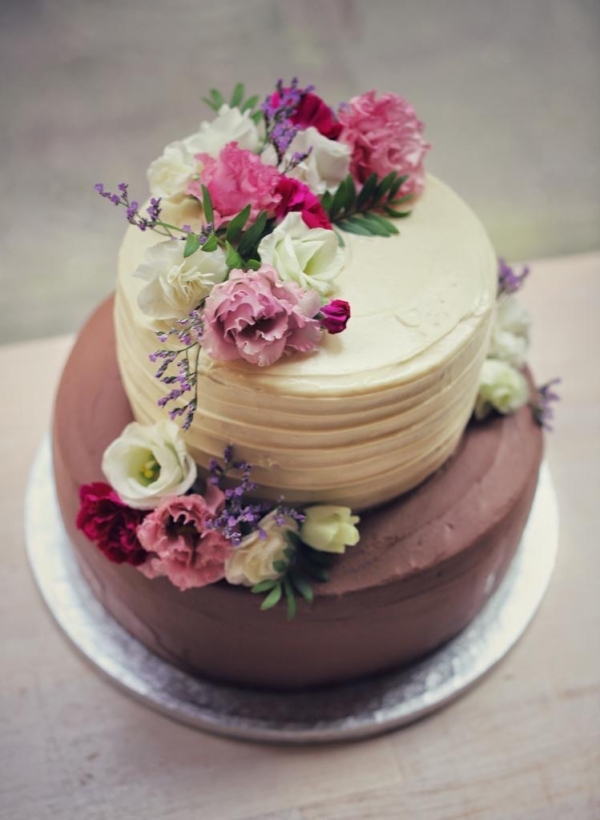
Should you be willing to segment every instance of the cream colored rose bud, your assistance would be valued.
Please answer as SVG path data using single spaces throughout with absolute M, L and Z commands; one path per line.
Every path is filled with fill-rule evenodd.
M 332 553 L 344 553 L 347 546 L 355 546 L 361 537 L 356 526 L 360 520 L 359 516 L 353 515 L 351 509 L 347 507 L 331 505 L 319 505 L 307 508 L 303 511 L 306 517 L 301 526 L 299 535 L 302 541 L 315 550 Z

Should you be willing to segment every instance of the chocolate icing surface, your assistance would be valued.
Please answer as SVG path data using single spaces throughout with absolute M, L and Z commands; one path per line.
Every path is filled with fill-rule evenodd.
M 542 435 L 527 407 L 508 417 L 469 426 L 451 460 L 415 490 L 361 516 L 361 541 L 334 564 L 329 583 L 315 586 L 314 604 L 300 603 L 296 619 L 287 621 L 284 606 L 262 613 L 257 598 L 246 589 L 222 583 L 181 593 L 164 578 L 149 580 L 132 567 L 110 563 L 75 527 L 80 484 L 104 480 L 100 466 L 104 449 L 132 419 L 116 361 L 111 298 L 98 309 L 81 332 L 64 372 L 57 396 L 53 435 L 55 476 L 62 515 L 86 579 L 105 606 L 124 627 L 156 653 L 191 672 L 243 685 L 288 688 L 328 684 L 385 670 L 416 660 L 450 639 L 468 624 L 500 582 L 517 546 L 532 503 L 542 452 Z

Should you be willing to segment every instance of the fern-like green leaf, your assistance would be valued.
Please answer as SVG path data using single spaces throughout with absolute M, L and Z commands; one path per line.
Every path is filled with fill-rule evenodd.
M 254 594 L 262 594 L 274 588 L 278 584 L 277 580 L 270 579 L 266 579 L 253 586 L 250 591 Z
M 243 112 L 253 109 L 256 105 L 258 103 L 259 97 L 258 95 L 254 95 L 246 100 L 240 107 L 240 110 Z
M 257 217 L 253 225 L 242 235 L 238 246 L 238 250 L 242 257 L 248 257 L 258 244 L 268 221 L 268 216 L 266 211 L 261 211 Z
M 386 236 L 395 235 L 399 233 L 398 229 L 387 219 L 379 215 L 372 212 L 366 212 L 362 217 L 366 222 L 375 229 L 382 232 L 376 235 Z
M 366 225 L 361 224 L 363 220 L 359 221 L 354 217 L 348 217 L 350 218 L 342 219 L 336 222 L 337 227 L 347 232 L 365 236 L 371 236 L 373 235 Z
M 230 242 L 235 244 L 248 220 L 251 210 L 251 205 L 249 204 L 232 219 L 227 228 L 226 235 L 226 239 Z
M 357 210 L 363 210 L 367 204 L 371 201 L 378 185 L 378 179 L 377 174 L 373 173 L 367 179 L 358 195 L 356 202 L 356 206 Z
M 245 87 L 243 83 L 238 82 L 235 86 L 231 95 L 229 104 L 231 108 L 238 107 L 242 101 L 244 96 L 245 91 Z
M 405 218 L 411 215 L 411 210 L 405 211 L 398 211 L 388 206 L 384 206 L 383 211 L 389 216 L 395 218 Z
M 272 589 L 261 604 L 261 610 L 265 611 L 272 608 L 278 604 L 281 599 L 282 595 L 282 585 L 278 582 Z

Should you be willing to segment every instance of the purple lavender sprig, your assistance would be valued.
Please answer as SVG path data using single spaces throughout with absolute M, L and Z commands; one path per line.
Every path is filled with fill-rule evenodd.
M 190 427 L 197 408 L 197 392 L 198 388 L 197 371 L 203 333 L 203 326 L 200 308 L 191 312 L 187 318 L 178 321 L 177 325 L 165 332 L 156 332 L 160 343 L 174 342 L 181 346 L 173 348 L 161 348 L 149 355 L 150 361 L 160 364 L 154 376 L 170 388 L 169 392 L 158 400 L 158 405 L 163 408 L 172 405 L 168 415 L 173 420 L 183 417 L 182 429 L 186 431 Z M 183 398 L 188 400 L 183 404 L 177 403 Z
M 224 453 L 224 463 L 223 467 L 215 458 L 210 461 L 208 483 L 223 489 L 223 485 L 228 473 L 233 469 L 241 473 L 241 483 L 235 487 L 224 489 L 225 502 L 223 510 L 210 524 L 211 529 L 217 529 L 236 547 L 240 545 L 242 538 L 256 528 L 261 519 L 271 510 L 272 506 L 267 502 L 256 502 L 250 501 L 246 498 L 257 489 L 257 484 L 251 480 L 252 467 L 246 462 L 233 460 L 232 447 L 227 447 Z
M 522 287 L 530 272 L 529 266 L 524 266 L 521 272 L 517 273 L 503 258 L 498 258 L 498 296 L 514 294 Z
M 555 378 L 537 388 L 535 396 L 531 402 L 531 407 L 535 420 L 539 426 L 548 431 L 553 431 L 552 423 L 554 416 L 554 409 L 552 404 L 560 400 L 560 396 L 553 388 L 563 381 L 559 378 Z
M 304 89 L 298 88 L 298 78 L 294 77 L 289 87 L 284 87 L 283 80 L 279 79 L 276 85 L 276 93 L 268 96 L 260 107 L 264 116 L 266 128 L 266 145 L 272 145 L 276 153 L 279 165 L 282 161 L 289 146 L 299 130 L 291 120 L 302 98 L 305 94 L 315 89 L 312 85 Z M 296 161 L 293 167 L 301 162 L 306 156 Z

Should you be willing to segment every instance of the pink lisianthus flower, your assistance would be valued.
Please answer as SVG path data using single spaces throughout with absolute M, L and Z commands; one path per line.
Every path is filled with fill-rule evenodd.
M 281 221 L 288 213 L 300 211 L 304 222 L 310 228 L 319 228 L 332 229 L 331 223 L 318 197 L 302 182 L 293 178 L 281 175 L 276 191 L 281 198 L 275 212 L 277 220 Z
M 315 317 L 321 307 L 319 294 L 313 290 L 304 291 L 296 282 L 280 280 L 275 269 L 269 265 L 264 264 L 256 271 L 232 270 L 228 281 L 214 287 L 205 303 L 203 349 L 215 360 L 232 360 L 240 358 L 259 366 L 271 365 L 286 353 L 294 351 L 307 352 L 314 348 L 320 341 L 322 334 L 319 321 Z
M 336 299 L 321 308 L 320 313 L 320 322 L 322 327 L 330 334 L 336 334 L 345 330 L 351 314 L 350 304 L 344 300 Z
M 340 110 L 339 118 L 344 128 L 339 139 L 351 147 L 351 173 L 357 182 L 362 183 L 374 172 L 381 178 L 395 170 L 401 175 L 408 174 L 408 178 L 399 191 L 400 195 L 417 195 L 422 191 L 424 183 L 423 159 L 430 146 L 423 138 L 423 125 L 417 117 L 414 109 L 406 100 L 394 93 L 383 94 L 378 99 L 374 90 L 350 99 L 349 104 Z
M 206 186 L 210 194 L 214 210 L 215 224 L 217 229 L 250 204 L 251 208 L 248 224 L 252 224 L 262 209 L 273 214 L 280 200 L 280 196 L 276 191 L 280 175 L 279 171 L 271 165 L 264 164 L 259 156 L 251 151 L 239 148 L 235 141 L 224 146 L 216 159 L 205 153 L 196 154 L 196 159 L 203 165 L 197 179 L 188 182 L 186 193 L 202 201 L 202 183 Z
M 164 575 L 181 590 L 204 586 L 221 580 L 225 575 L 225 562 L 233 549 L 232 545 L 219 531 L 208 526 L 223 507 L 224 495 L 217 487 L 210 486 L 205 497 L 197 494 L 166 498 L 148 515 L 138 529 L 138 539 L 150 554 L 148 561 L 138 569 L 150 580 Z
M 81 504 L 76 520 L 76 527 L 83 532 L 90 541 L 96 542 L 98 547 L 110 561 L 117 563 L 127 563 L 137 566 L 144 562 L 148 556 L 137 537 L 137 530 L 146 515 L 144 511 L 131 508 L 123 502 L 110 485 L 100 482 L 80 486 L 79 495 Z

